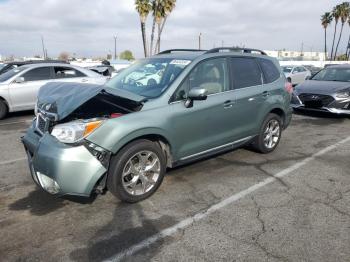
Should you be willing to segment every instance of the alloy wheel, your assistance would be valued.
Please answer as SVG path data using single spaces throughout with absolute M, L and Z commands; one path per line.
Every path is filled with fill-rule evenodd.
M 157 182 L 160 176 L 161 166 L 159 158 L 154 152 L 148 151 L 140 151 L 134 155 L 129 159 L 124 167 L 122 177 L 122 183 L 124 188 L 129 194 L 139 196 L 144 194 L 150 191 L 154 186 Z
M 264 134 L 264 144 L 266 148 L 271 149 L 275 147 L 280 137 L 280 124 L 276 119 L 272 119 L 267 123 L 266 128 Z

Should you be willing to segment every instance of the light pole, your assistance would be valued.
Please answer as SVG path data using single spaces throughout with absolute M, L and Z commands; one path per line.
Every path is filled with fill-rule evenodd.
M 44 60 L 48 59 L 47 58 L 47 50 L 45 48 L 43 36 L 41 36 L 42 47 L 43 51 Z
M 201 49 L 201 39 L 202 33 L 200 33 L 198 39 L 198 45 L 199 43 L 198 48 L 200 51 Z
M 114 36 L 114 59 L 116 60 L 117 59 L 117 55 L 116 46 L 117 36 Z

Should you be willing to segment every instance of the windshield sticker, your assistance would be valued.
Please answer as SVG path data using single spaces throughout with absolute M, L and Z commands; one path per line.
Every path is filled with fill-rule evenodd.
M 169 63 L 171 64 L 178 65 L 186 66 L 192 62 L 189 60 L 173 60 Z

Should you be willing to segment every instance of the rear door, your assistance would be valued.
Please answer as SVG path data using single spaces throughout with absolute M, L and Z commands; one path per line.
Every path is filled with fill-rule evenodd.
M 259 122 L 259 113 L 262 108 L 265 101 L 269 95 L 269 90 L 264 87 L 263 82 L 263 76 L 256 59 L 249 57 L 230 57 L 230 63 L 231 79 L 234 90 L 236 102 L 234 105 L 235 118 L 233 120 L 235 124 L 235 128 L 233 130 L 233 134 L 236 139 L 242 139 L 256 134 L 256 128 Z
M 82 72 L 76 69 L 71 67 L 59 66 L 54 66 L 53 75 L 55 81 L 64 82 L 74 82 L 89 83 L 89 77 L 88 77 Z
M 39 92 L 40 87 L 51 81 L 52 79 L 51 67 L 45 66 L 43 67 L 36 67 L 24 73 L 19 76 L 24 78 L 24 82 L 20 83 L 11 83 L 9 90 L 10 97 L 13 105 L 13 108 L 19 110 L 34 109 L 37 98 L 38 90 Z

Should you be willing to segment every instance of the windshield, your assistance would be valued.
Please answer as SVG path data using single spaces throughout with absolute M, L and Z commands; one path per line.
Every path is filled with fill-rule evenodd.
M 164 92 L 183 70 L 187 65 L 191 63 L 191 60 L 183 60 L 167 58 L 152 58 L 150 59 L 140 60 L 123 71 L 106 83 L 106 86 L 116 89 L 122 89 L 147 98 L 154 98 L 160 96 Z
M 282 69 L 284 73 L 291 73 L 292 69 L 294 68 L 290 66 L 282 66 Z
M 0 64 L 0 69 L 2 69 L 5 65 L 6 64 Z
M 14 76 L 20 72 L 26 69 L 26 67 L 17 67 L 19 68 L 15 68 L 4 73 L 0 75 L 0 82 L 2 82 L 6 81 Z
M 312 80 L 325 81 L 334 81 L 349 82 L 350 80 L 350 68 L 335 68 L 329 67 L 327 68 L 326 68 L 317 73 L 312 79 Z

